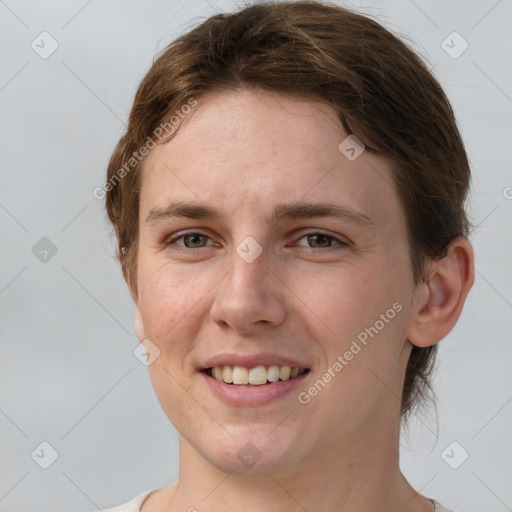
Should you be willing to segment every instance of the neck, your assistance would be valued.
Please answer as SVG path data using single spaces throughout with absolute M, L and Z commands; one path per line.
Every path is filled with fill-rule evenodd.
M 357 437 L 346 445 L 331 450 L 322 456 L 284 474 L 268 471 L 249 477 L 234 473 L 224 473 L 213 466 L 198 453 L 184 438 L 180 438 L 180 481 L 176 484 L 166 510 L 185 510 L 207 512 L 222 510 L 226 512 L 245 510 L 270 510 L 282 512 L 305 510 L 348 512 L 377 512 L 396 510 L 403 512 L 431 512 L 433 507 L 431 502 L 416 492 L 407 482 L 400 472 L 398 457 L 400 422 L 390 421 L 389 416 L 370 423 L 369 431 L 359 431 Z

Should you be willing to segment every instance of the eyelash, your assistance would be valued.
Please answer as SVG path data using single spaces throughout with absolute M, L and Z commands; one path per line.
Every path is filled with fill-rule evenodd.
M 311 251 L 316 252 L 316 251 L 327 252 L 331 250 L 336 250 L 348 247 L 350 244 L 338 238 L 320 231 L 312 231 L 304 234 L 297 240 L 299 241 L 306 237 L 313 235 L 321 235 L 333 241 L 338 241 L 337 245 L 324 248 L 306 247 L 300 246 Z M 207 235 L 198 231 L 188 231 L 165 241 L 163 246 L 167 247 L 179 240 L 187 236 L 196 235 L 200 235 L 211 240 L 211 238 Z M 199 251 L 211 246 L 207 246 L 195 248 L 190 248 L 178 245 L 176 250 L 189 253 Z

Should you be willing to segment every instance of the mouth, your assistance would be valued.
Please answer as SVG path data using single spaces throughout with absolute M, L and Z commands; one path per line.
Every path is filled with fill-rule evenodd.
M 253 386 L 257 387 L 266 386 L 281 381 L 287 381 L 295 379 L 309 372 L 309 368 L 304 368 L 292 367 L 284 365 L 275 365 L 246 367 L 235 365 L 223 365 L 206 368 L 202 371 L 210 377 L 220 382 L 233 386 L 244 386 L 249 387 Z

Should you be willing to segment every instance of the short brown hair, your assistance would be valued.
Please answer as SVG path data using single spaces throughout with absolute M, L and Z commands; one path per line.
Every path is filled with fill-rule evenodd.
M 143 159 L 128 170 L 126 164 L 169 117 L 189 100 L 210 92 L 250 87 L 323 101 L 334 107 L 345 130 L 356 135 L 365 145 L 367 150 L 387 156 L 395 163 L 394 184 L 406 213 L 414 283 L 424 282 L 426 261 L 443 257 L 450 242 L 457 236 L 468 236 L 469 224 L 464 207 L 470 181 L 470 172 L 467 157 L 450 104 L 441 87 L 424 62 L 401 40 L 375 21 L 329 2 L 296 1 L 292 2 L 261 2 L 232 13 L 214 15 L 171 43 L 154 62 L 138 88 L 125 133 L 117 145 L 108 166 L 106 208 L 117 235 L 118 255 L 124 271 L 128 271 L 131 284 L 136 290 L 139 197 Z M 437 344 L 427 348 L 413 347 L 407 366 L 401 404 L 401 417 L 406 421 L 409 411 L 432 396 L 431 377 L 437 348 Z M 119 178 L 123 165 L 126 172 Z

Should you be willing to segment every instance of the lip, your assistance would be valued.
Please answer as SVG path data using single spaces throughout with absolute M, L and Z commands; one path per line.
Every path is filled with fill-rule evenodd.
M 221 400 L 231 405 L 238 406 L 252 406 L 265 405 L 284 397 L 294 389 L 301 385 L 305 379 L 312 371 L 307 371 L 303 374 L 291 379 L 284 381 L 279 381 L 258 386 L 250 385 L 238 385 L 228 384 L 211 377 L 204 371 L 199 371 L 200 374 L 215 396 Z
M 259 366 L 267 366 L 271 365 L 288 366 L 291 368 L 312 369 L 307 363 L 302 363 L 296 360 L 270 352 L 260 352 L 252 354 L 243 354 L 238 352 L 236 353 L 222 353 L 206 360 L 201 370 L 218 366 L 223 366 L 227 365 L 234 366 L 240 366 L 248 368 Z

